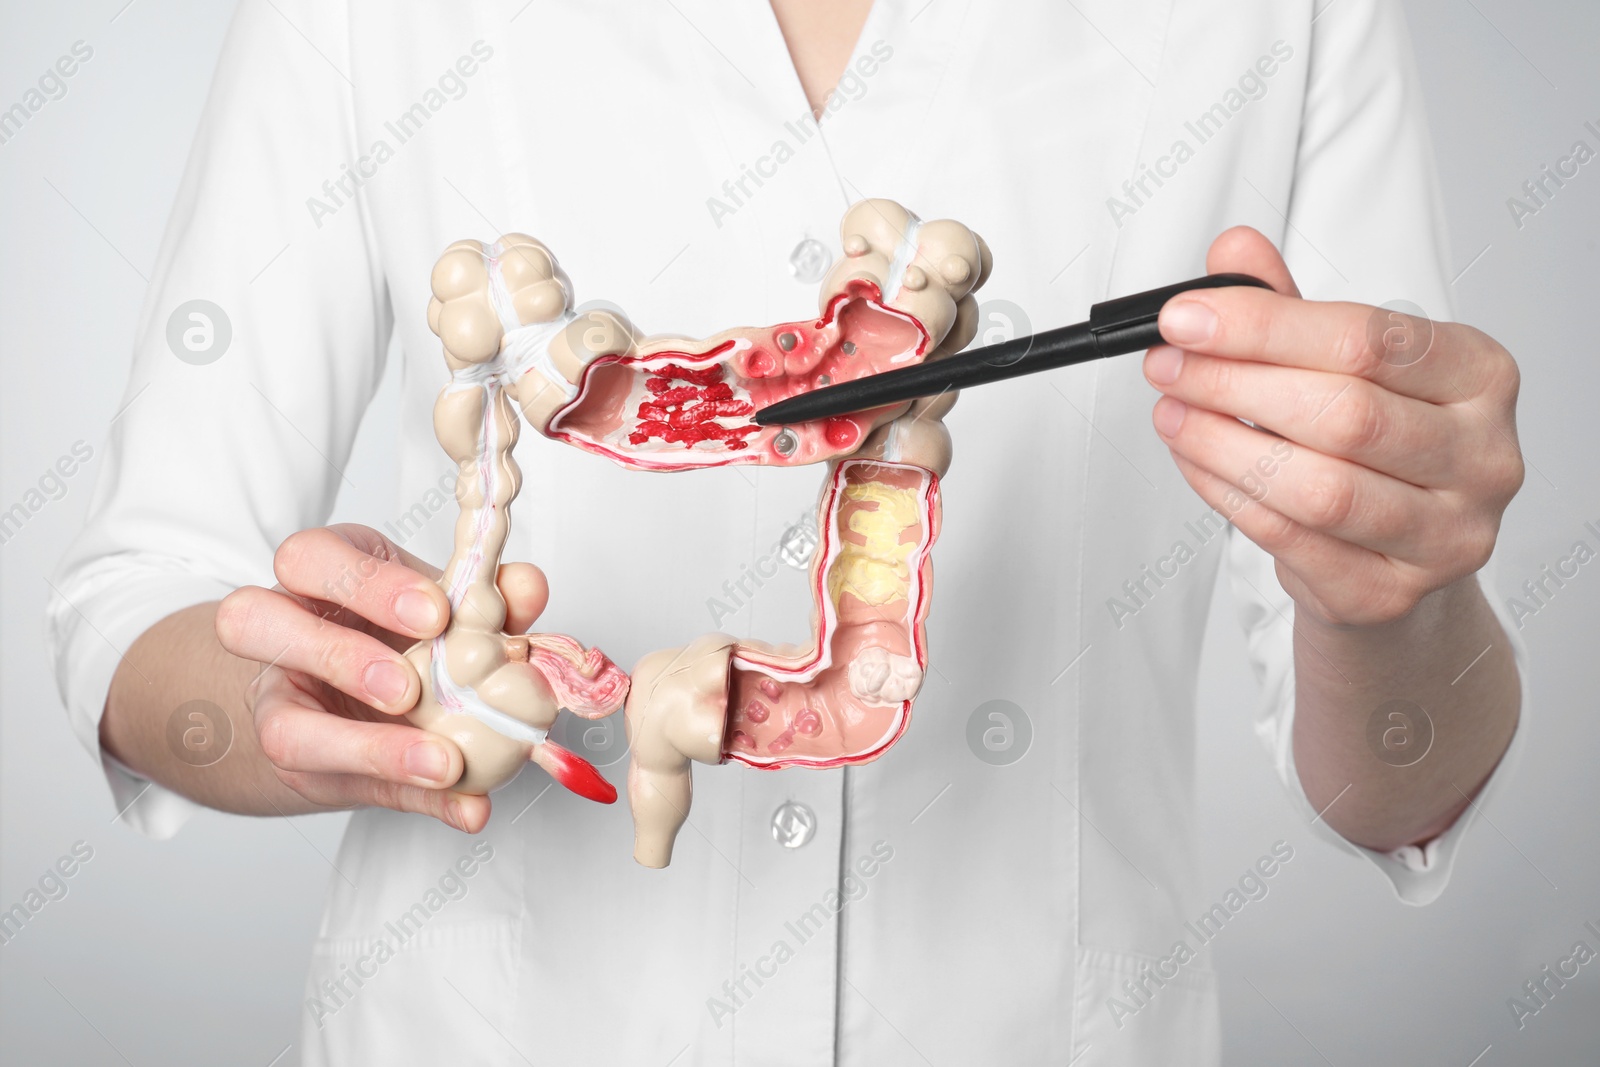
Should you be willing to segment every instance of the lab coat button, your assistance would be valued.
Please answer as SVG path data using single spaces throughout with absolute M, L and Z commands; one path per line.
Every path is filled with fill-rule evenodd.
M 805 845 L 814 837 L 817 827 L 817 818 L 813 810 L 807 805 L 790 800 L 780 805 L 773 814 L 771 826 L 774 840 L 785 848 L 796 849 Z
M 832 256 L 828 248 L 820 241 L 813 238 L 806 238 L 796 245 L 789 259 L 792 274 L 797 281 L 804 284 L 815 284 L 821 281 L 831 264 Z

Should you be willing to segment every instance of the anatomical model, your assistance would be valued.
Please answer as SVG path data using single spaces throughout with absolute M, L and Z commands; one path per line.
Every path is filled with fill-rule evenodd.
M 789 427 L 758 427 L 754 411 L 792 395 L 956 352 L 972 340 L 978 318 L 973 293 L 990 273 L 991 257 L 981 238 L 953 220 L 923 222 L 895 202 L 869 199 L 850 207 L 840 228 L 844 255 L 822 283 L 819 318 L 692 339 L 640 336 L 622 316 L 604 310 L 575 316 L 572 285 L 546 246 L 514 233 L 490 245 L 463 240 L 449 247 L 434 268 L 429 318 L 454 375 L 434 410 L 437 436 L 462 467 L 455 551 L 443 578 L 455 612 L 444 636 L 410 650 L 424 680 L 424 695 L 411 720 L 460 743 L 468 770 L 456 788 L 475 793 L 502 785 L 530 758 L 578 793 L 605 800 L 608 786 L 588 764 L 545 739 L 558 705 L 590 718 L 608 713 L 623 700 L 631 751 L 628 786 L 639 863 L 665 867 L 692 800 L 690 763 L 740 762 L 758 768 L 841 766 L 875 760 L 904 732 L 928 662 L 924 630 L 931 594 L 930 550 L 940 523 L 939 484 L 952 455 L 943 419 L 955 400 L 952 394 Z M 819 548 L 812 562 L 813 640 L 800 649 L 712 634 L 643 658 L 629 683 L 605 657 L 562 636 L 502 634 L 506 608 L 493 584 L 519 474 L 509 455 L 518 432 L 508 396 L 537 431 L 637 470 L 671 471 L 737 464 L 829 464 L 818 504 Z
M 498 347 L 475 347 L 459 338 L 444 354 L 453 376 L 436 401 L 433 419 L 438 440 L 458 466 L 456 493 L 459 509 L 452 554 L 440 579 L 452 608 L 446 631 L 432 640 L 420 642 L 406 652 L 422 679 L 422 697 L 407 717 L 413 724 L 453 739 L 465 755 L 465 770 L 455 787 L 466 793 L 486 793 L 512 779 L 531 758 L 574 792 L 607 803 L 615 802 L 617 792 L 587 761 L 549 741 L 547 735 L 562 706 L 583 717 L 604 717 L 623 705 L 629 678 L 597 650 L 586 650 L 566 635 L 504 634 L 507 606 L 495 582 L 510 525 L 509 507 L 520 488 L 521 474 L 511 455 L 519 434 L 519 421 L 504 392 L 511 376 Z

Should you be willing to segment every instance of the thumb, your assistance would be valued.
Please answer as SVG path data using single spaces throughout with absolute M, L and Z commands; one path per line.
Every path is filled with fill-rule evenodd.
M 1206 266 L 1208 273 L 1245 273 L 1261 279 L 1281 294 L 1297 297 L 1301 295 L 1282 256 L 1270 240 L 1258 231 L 1248 226 L 1236 226 L 1219 235 L 1209 249 Z

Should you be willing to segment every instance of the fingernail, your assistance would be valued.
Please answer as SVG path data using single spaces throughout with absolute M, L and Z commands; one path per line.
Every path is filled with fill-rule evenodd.
M 373 663 L 363 673 L 363 682 L 369 694 L 385 704 L 398 704 L 405 696 L 408 689 L 408 679 L 404 671 L 391 661 L 381 660 Z
M 1145 358 L 1144 371 L 1147 379 L 1156 385 L 1167 385 L 1177 381 L 1183 364 L 1183 351 L 1172 345 L 1161 345 L 1150 350 Z
M 456 828 L 465 832 L 467 829 L 462 806 L 459 801 L 451 801 L 448 806 L 447 813 L 450 821 Z
M 1217 314 L 1208 306 L 1196 300 L 1173 300 L 1164 307 L 1159 318 L 1160 333 L 1171 344 L 1198 344 L 1210 340 L 1216 329 L 1218 322 Z
M 1161 436 L 1168 438 L 1176 436 L 1185 418 L 1187 407 L 1184 403 L 1170 397 L 1162 397 L 1155 406 L 1153 416 L 1154 425 Z
M 417 633 L 430 634 L 436 631 L 441 621 L 438 607 L 433 599 L 423 592 L 415 590 L 408 590 L 400 594 L 396 599 L 394 605 L 395 615 L 404 626 Z
M 410 746 L 405 752 L 403 758 L 403 766 L 409 776 L 435 782 L 443 780 L 448 770 L 449 762 L 447 754 L 439 744 L 429 741 L 420 741 Z

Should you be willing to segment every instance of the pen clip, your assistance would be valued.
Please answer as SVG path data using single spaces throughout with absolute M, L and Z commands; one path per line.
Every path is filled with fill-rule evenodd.
M 1160 343 L 1157 323 L 1161 309 L 1170 299 L 1185 292 L 1203 289 L 1237 286 L 1249 286 L 1271 289 L 1267 283 L 1253 276 L 1235 273 L 1209 275 L 1156 289 L 1106 301 L 1092 306 L 1089 320 L 1090 332 L 1096 347 L 1106 355 L 1125 353 Z

